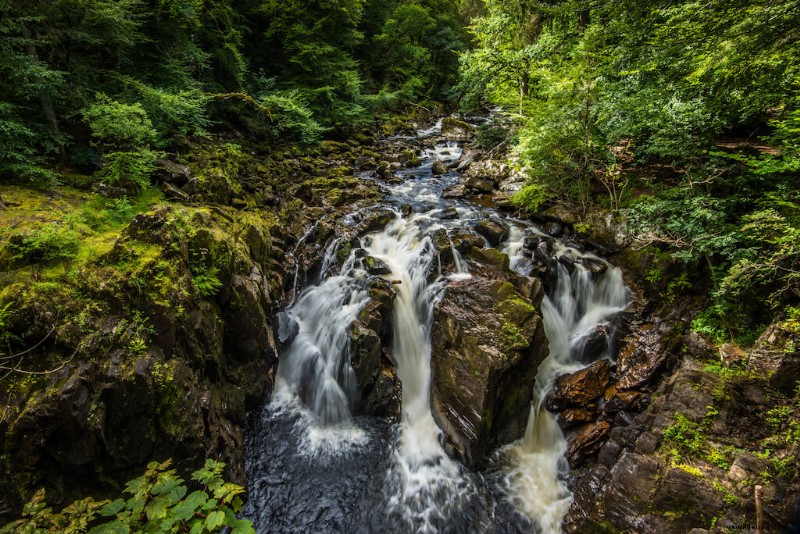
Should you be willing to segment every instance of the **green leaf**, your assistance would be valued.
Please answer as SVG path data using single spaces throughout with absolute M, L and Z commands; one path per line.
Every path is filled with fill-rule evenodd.
M 103 524 L 92 528 L 89 532 L 89 534 L 128 534 L 130 531 L 130 527 L 119 520 L 116 520 L 109 523 Z
M 205 521 L 205 526 L 209 531 L 213 531 L 219 527 L 223 525 L 225 518 L 224 512 L 220 511 L 212 511 L 207 517 Z
M 113 516 L 125 508 L 126 501 L 120 498 L 108 503 L 99 510 L 100 515 L 107 517 Z
M 150 521 L 166 517 L 167 507 L 171 504 L 166 496 L 158 496 L 145 506 L 145 513 Z
M 208 499 L 208 495 L 203 491 L 198 490 L 190 494 L 185 500 L 186 503 L 192 505 L 195 509 L 202 507 L 206 503 Z
M 179 478 L 169 477 L 158 481 L 153 487 L 151 491 L 153 495 L 163 495 L 171 492 L 182 484 L 183 480 Z

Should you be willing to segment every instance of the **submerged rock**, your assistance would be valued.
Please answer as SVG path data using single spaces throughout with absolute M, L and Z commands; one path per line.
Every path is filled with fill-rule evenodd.
M 498 280 L 491 280 L 475 276 L 469 280 L 451 283 L 435 310 L 432 340 L 432 400 L 434 417 L 444 431 L 452 451 L 469 465 L 483 465 L 487 453 L 494 447 L 520 438 L 524 432 L 537 367 L 547 354 L 547 343 L 537 302 L 533 303 L 521 296 L 512 284 Z

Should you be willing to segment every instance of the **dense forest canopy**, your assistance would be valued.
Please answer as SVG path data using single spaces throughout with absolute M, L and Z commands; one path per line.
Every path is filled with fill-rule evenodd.
M 424 98 L 446 99 L 451 93 L 458 69 L 457 52 L 465 48 L 466 34 L 456 5 L 452 1 L 346 0 L 317 2 L 216 0 L 30 1 L 4 0 L 0 5 L 0 74 L 0 132 L 3 148 L 0 157 L 0 173 L 12 176 L 41 175 L 54 160 L 63 165 L 92 166 L 101 155 L 111 162 L 110 153 L 175 147 L 181 136 L 202 136 L 223 124 L 261 135 L 284 136 L 311 143 L 326 133 L 339 134 L 370 119 L 372 112 L 393 109 Z M 129 135 L 123 144 L 99 123 L 105 117 L 132 131 L 152 127 L 153 131 Z

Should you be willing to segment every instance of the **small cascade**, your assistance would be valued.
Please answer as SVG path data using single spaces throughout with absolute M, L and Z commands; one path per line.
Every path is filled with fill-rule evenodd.
M 351 406 L 355 398 L 356 385 L 349 359 L 350 328 L 369 299 L 366 276 L 363 270 L 353 269 L 354 255 L 350 256 L 342 271 L 351 271 L 346 275 L 329 277 L 317 286 L 310 286 L 303 290 L 296 302 L 286 313 L 287 331 L 297 330 L 294 337 L 284 351 L 279 364 L 275 389 L 279 398 L 287 389 L 299 396 L 313 411 L 325 426 L 350 420 Z M 339 244 L 334 241 L 329 250 L 334 255 Z
M 557 284 L 551 295 L 545 297 L 542 304 L 542 313 L 549 346 L 549 354 L 539 367 L 534 387 L 532 404 L 526 429 L 523 439 L 505 448 L 504 453 L 511 460 L 506 479 L 511 499 L 516 507 L 537 523 L 541 531 L 547 534 L 561 532 L 561 523 L 573 500 L 564 480 L 568 467 L 564 454 L 567 448 L 567 442 L 554 414 L 545 409 L 544 402 L 557 376 L 576 372 L 585 366 L 574 358 L 581 352 L 587 336 L 603 325 L 607 341 L 606 350 L 600 357 L 613 357 L 613 341 L 616 337 L 615 320 L 627 307 L 630 297 L 619 269 L 606 265 L 605 272 L 595 279 L 588 269 L 576 261 L 572 273 L 559 261 Z M 591 255 L 561 246 L 558 254 L 567 253 L 579 259 L 586 258 L 593 261 L 604 261 Z
M 406 219 L 399 217 L 382 232 L 368 236 L 368 253 L 384 261 L 391 270 L 391 278 L 398 281 L 394 309 L 394 340 L 393 353 L 397 361 L 403 392 L 402 418 L 398 445 L 387 478 L 390 497 L 387 512 L 391 518 L 390 523 L 407 532 L 435 532 L 443 530 L 466 503 L 476 500 L 474 483 L 462 472 L 463 468 L 446 454 L 441 444 L 441 431 L 434 421 L 430 408 L 430 382 L 431 330 L 434 305 L 444 286 L 441 277 L 431 284 L 427 279 L 433 256 L 433 248 L 429 237 L 415 224 L 426 216 L 419 216 Z

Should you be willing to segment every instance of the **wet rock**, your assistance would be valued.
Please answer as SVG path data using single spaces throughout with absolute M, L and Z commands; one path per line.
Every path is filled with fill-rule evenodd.
M 432 166 L 431 171 L 433 175 L 441 175 L 447 173 L 447 166 L 443 160 L 436 160 Z
M 567 250 L 562 254 L 558 258 L 558 262 L 565 267 L 571 275 L 575 269 L 575 265 L 577 260 L 575 253 L 571 250 Z
M 605 403 L 603 406 L 603 412 L 607 417 L 621 411 L 631 411 L 638 412 L 643 408 L 644 393 L 635 390 L 627 391 L 619 391 L 616 387 L 612 386 L 606 390 L 604 395 L 605 399 Z
M 642 387 L 650 383 L 661 370 L 666 362 L 668 353 L 662 346 L 662 335 L 665 325 L 646 324 L 640 326 L 637 331 L 637 339 L 632 342 L 627 342 L 620 350 L 617 361 L 618 387 L 621 391 Z
M 485 160 L 472 163 L 466 173 L 468 187 L 471 179 L 477 181 L 474 183 L 487 182 L 491 183 L 491 188 L 487 192 L 508 178 L 511 173 L 511 168 L 504 162 L 493 160 Z
M 611 432 L 611 424 L 607 421 L 602 421 L 587 426 L 569 441 L 568 451 L 564 454 L 572 468 L 582 465 L 587 459 L 596 455 L 605 443 Z
M 449 206 L 440 211 L 437 217 L 443 220 L 454 220 L 459 218 L 459 214 L 457 209 L 453 206 Z
M 509 235 L 509 228 L 507 224 L 499 219 L 495 218 L 488 219 L 483 219 L 476 224 L 475 231 L 486 238 L 487 241 L 494 247 L 496 247 L 507 239 Z
M 164 158 L 161 158 L 156 161 L 156 169 L 152 176 L 157 180 L 175 185 L 179 188 L 187 184 L 192 178 L 192 174 L 190 168 L 186 165 L 179 164 Z
M 551 246 L 555 241 L 548 236 L 535 234 L 526 236 L 523 241 L 523 246 L 526 250 L 533 251 L 541 249 L 544 253 L 544 257 L 546 258 L 550 256 Z
M 571 348 L 572 358 L 582 363 L 590 363 L 596 360 L 600 357 L 607 351 L 609 344 L 609 340 L 608 336 L 612 333 L 608 322 L 597 326 L 589 332 L 583 334 L 579 339 L 575 341 Z
M 390 347 L 392 343 L 394 293 L 389 282 L 376 278 L 370 281 L 369 295 L 370 299 L 361 312 L 351 328 L 350 363 L 353 369 L 360 394 L 356 412 L 379 416 L 389 416 L 399 413 L 400 397 L 397 393 L 399 380 L 396 375 L 396 367 L 385 353 L 383 347 Z
M 585 256 L 579 259 L 579 263 L 590 272 L 593 279 L 596 279 L 603 275 L 608 269 L 608 264 L 601 260 L 594 258 Z
M 561 428 L 565 430 L 576 426 L 592 422 L 596 420 L 599 412 L 596 405 L 588 405 L 583 408 L 568 408 L 560 412 L 558 418 L 558 423 Z
M 561 237 L 564 233 L 564 227 L 560 224 L 556 222 L 551 221 L 544 224 L 543 230 L 551 237 Z
M 250 362 L 251 365 L 260 365 L 265 370 L 276 362 L 276 349 L 271 330 L 263 327 L 269 323 L 269 302 L 265 297 L 268 293 L 267 283 L 258 265 L 253 265 L 249 276 L 233 275 L 230 285 L 231 297 L 223 313 L 226 329 L 225 339 L 227 351 L 239 363 Z
M 548 395 L 546 401 L 547 408 L 554 411 L 572 407 L 585 407 L 600 398 L 606 390 L 610 377 L 610 364 L 608 360 L 601 360 L 575 373 L 560 376 L 556 380 L 552 390 Z
M 483 247 L 485 243 L 483 238 L 468 230 L 460 228 L 455 228 L 451 234 L 451 239 L 454 247 L 462 254 L 468 252 L 473 248 L 479 248 Z
M 547 353 L 547 344 L 540 315 L 534 306 L 520 295 L 510 283 L 475 276 L 469 280 L 451 283 L 435 310 L 432 340 L 432 398 L 434 417 L 443 430 L 453 451 L 469 465 L 482 465 L 491 448 L 521 437 L 529 408 L 536 369 Z
M 456 169 L 460 172 L 465 171 L 477 158 L 477 153 L 473 150 L 466 148 L 462 153 L 461 157 L 458 162 Z
M 445 199 L 458 199 L 462 198 L 466 196 L 466 186 L 463 184 L 459 184 L 453 186 L 446 189 L 442 192 L 441 197 Z
M 485 180 L 474 176 L 472 177 L 468 177 L 465 183 L 465 186 L 470 189 L 485 193 L 490 193 L 494 188 L 494 183 L 488 180 Z
M 395 422 L 399 422 L 402 404 L 402 384 L 397 374 L 396 366 L 390 363 L 383 363 L 380 368 L 377 378 L 374 385 L 366 395 L 363 401 L 363 406 L 364 412 L 382 418 L 387 418 Z
M 396 218 L 396 214 L 394 211 L 387 209 L 379 209 L 371 211 L 362 224 L 363 233 L 367 233 L 382 230 L 392 221 Z
M 392 273 L 391 269 L 383 260 L 367 255 L 362 260 L 366 271 L 372 275 L 376 275 L 380 276 L 384 275 L 388 275 Z
M 472 248 L 469 253 L 469 258 L 492 270 L 502 272 L 509 271 L 510 265 L 510 259 L 507 255 L 494 248 L 481 248 L 483 249 Z

